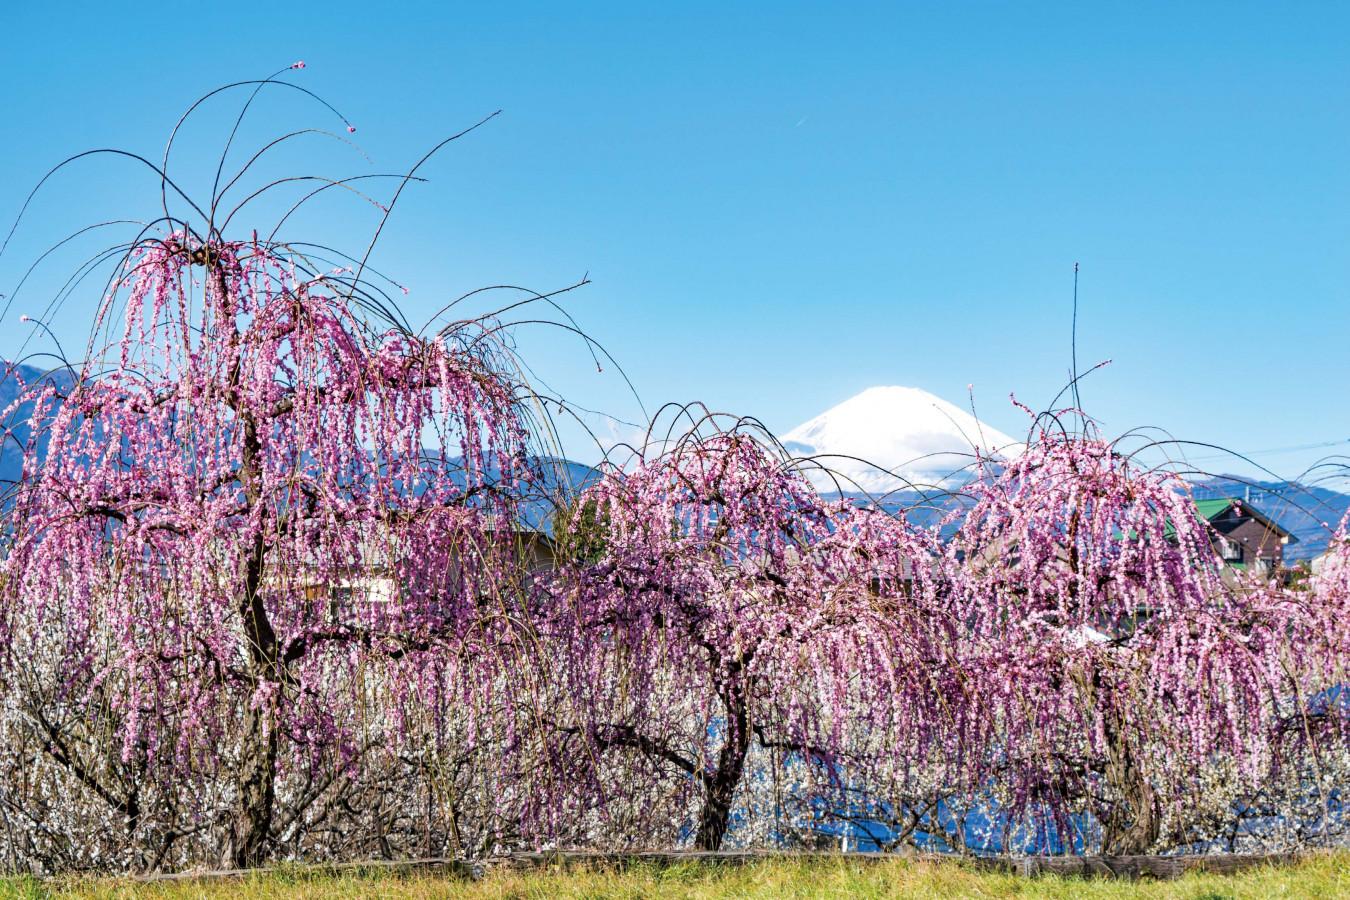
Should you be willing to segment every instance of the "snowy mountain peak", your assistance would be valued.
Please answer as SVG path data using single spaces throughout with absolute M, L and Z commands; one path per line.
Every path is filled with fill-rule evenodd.
M 782 439 L 788 450 L 798 456 L 822 455 L 821 464 L 856 482 L 857 489 L 875 493 L 920 486 L 944 485 L 962 479 L 961 472 L 973 464 L 977 449 L 981 455 L 1008 458 L 1020 454 L 1023 444 L 977 420 L 970 412 L 917 387 L 879 386 L 869 388 L 789 431 Z

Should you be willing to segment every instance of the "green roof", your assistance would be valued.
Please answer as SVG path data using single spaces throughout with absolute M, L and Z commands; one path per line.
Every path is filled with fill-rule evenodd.
M 1217 498 L 1193 501 L 1200 516 L 1203 520 L 1211 520 L 1224 512 L 1236 502 L 1236 498 Z M 1175 536 L 1175 529 L 1170 519 L 1165 524 L 1164 535 L 1169 539 Z
M 1207 499 L 1195 501 L 1195 505 L 1202 518 L 1210 520 L 1223 513 L 1234 504 L 1238 502 L 1237 498 L 1225 498 Z

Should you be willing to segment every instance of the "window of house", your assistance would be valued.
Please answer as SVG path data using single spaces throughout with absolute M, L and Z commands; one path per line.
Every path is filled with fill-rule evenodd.
M 1220 558 L 1227 562 L 1241 562 L 1243 557 L 1242 548 L 1237 542 L 1224 537 L 1218 538 Z

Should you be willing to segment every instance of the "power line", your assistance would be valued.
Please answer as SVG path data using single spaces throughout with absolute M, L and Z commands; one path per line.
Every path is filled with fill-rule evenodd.
M 1328 441 L 1238 453 L 1211 454 L 1198 456 L 1188 456 L 1188 460 L 1195 461 L 1228 459 L 1240 456 L 1262 456 L 1331 448 L 1350 444 L 1350 438 Z

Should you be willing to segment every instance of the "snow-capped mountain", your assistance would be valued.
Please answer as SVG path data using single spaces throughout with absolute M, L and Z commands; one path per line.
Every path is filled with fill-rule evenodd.
M 1013 458 L 1021 452 L 1023 443 L 979 421 L 969 412 L 922 389 L 899 386 L 871 387 L 787 432 L 781 439 L 788 451 L 797 456 L 820 456 L 819 463 L 841 476 L 840 485 L 845 491 L 858 490 L 875 494 L 917 487 L 947 486 L 966 479 L 978 453 L 985 458 Z

